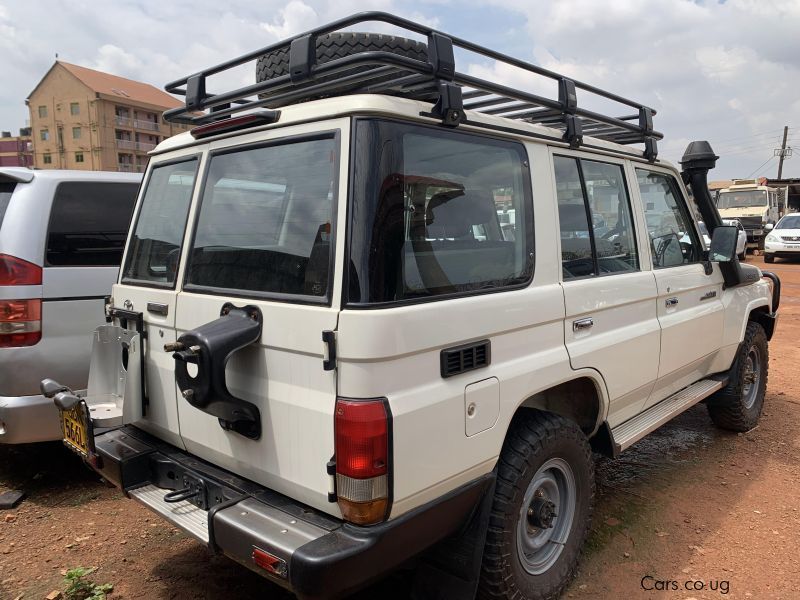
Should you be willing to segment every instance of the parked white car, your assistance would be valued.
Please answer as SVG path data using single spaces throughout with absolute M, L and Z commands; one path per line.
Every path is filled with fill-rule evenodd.
M 747 233 L 742 224 L 738 219 L 721 219 L 724 225 L 737 227 L 738 232 L 738 236 L 736 248 L 736 252 L 740 261 L 746 261 L 747 237 Z
M 774 262 L 775 258 L 795 258 L 800 256 L 800 213 L 790 213 L 781 218 L 772 230 L 771 229 L 766 237 L 765 242 L 764 256 L 765 262 L 770 263 Z
M 652 109 L 626 99 L 624 111 L 639 114 L 633 121 L 582 109 L 575 99 L 590 94 L 619 101 L 619 97 L 385 13 L 364 13 L 180 80 L 167 89 L 185 93 L 186 106 L 164 115 L 197 127 L 163 142 L 152 152 L 106 324 L 96 330 L 89 389 L 84 397 L 49 379 L 41 384 L 60 409 L 67 443 L 105 477 L 174 526 L 306 599 L 343 597 L 416 557 L 429 558 L 428 587 L 419 597 L 540 599 L 558 597 L 573 576 L 590 526 L 595 490 L 593 450 L 615 457 L 665 422 L 703 400 L 718 427 L 746 432 L 758 423 L 766 394 L 769 340 L 775 328 L 780 290 L 778 277 L 736 260 L 737 230 L 723 225 L 707 191 L 707 174 L 717 158 L 707 142 L 692 142 L 684 155 L 681 170 L 658 158 Z M 466 43 L 472 51 L 528 70 L 530 77 L 553 78 L 561 93 L 551 100 L 459 72 L 453 60 Z M 208 95 L 204 78 L 242 65 L 257 55 L 257 85 Z M 345 27 L 364 28 L 362 21 L 385 21 L 424 35 L 428 44 L 393 36 L 335 31 Z M 712 240 L 707 249 L 687 198 L 689 180 Z M 514 215 L 501 228 L 498 207 Z

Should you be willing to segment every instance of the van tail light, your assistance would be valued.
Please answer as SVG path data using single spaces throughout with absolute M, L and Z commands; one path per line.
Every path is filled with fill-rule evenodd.
M 28 300 L 0 300 L 0 348 L 31 346 L 39 342 L 41 338 L 41 299 L 30 299 Z
M 390 413 L 386 398 L 359 400 L 339 397 L 336 402 L 335 417 L 335 443 L 336 489 L 337 500 L 344 519 L 358 525 L 368 525 L 380 522 L 387 518 L 389 505 Z
M 10 255 L 0 254 L 0 286 L 31 285 L 41 285 L 42 281 L 42 267 Z

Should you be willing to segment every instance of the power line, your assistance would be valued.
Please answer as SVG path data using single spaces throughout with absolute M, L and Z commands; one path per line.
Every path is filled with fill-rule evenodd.
M 783 127 L 773 130 L 766 130 L 762 132 L 758 132 L 750 134 L 728 138 L 716 139 L 715 142 L 720 143 L 744 139 L 750 139 L 755 137 L 768 136 L 779 137 L 779 134 L 783 132 Z
M 754 170 L 751 174 L 747 176 L 747 179 L 751 178 L 776 157 L 773 155 L 766 161 L 761 165 Z

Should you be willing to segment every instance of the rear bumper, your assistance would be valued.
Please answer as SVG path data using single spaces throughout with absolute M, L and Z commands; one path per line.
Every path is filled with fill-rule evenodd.
M 29 443 L 60 440 L 62 436 L 58 412 L 52 400 L 39 395 L 32 396 L 20 396 L 14 397 L 0 396 L 0 444 L 10 444 Z
M 302 599 L 338 598 L 353 592 L 399 566 L 441 540 L 458 531 L 466 524 L 491 486 L 494 475 L 488 474 L 430 503 L 383 524 L 367 527 L 355 526 L 310 508 L 282 495 L 199 460 L 132 427 L 127 426 L 95 436 L 95 444 L 100 460 L 96 470 L 125 491 L 129 495 L 208 546 L 211 551 L 221 553 L 262 575 L 290 589 Z M 261 549 L 278 559 L 272 573 L 257 566 L 253 558 L 254 549 Z M 171 490 L 187 488 L 202 490 L 189 501 L 166 502 L 163 497 Z

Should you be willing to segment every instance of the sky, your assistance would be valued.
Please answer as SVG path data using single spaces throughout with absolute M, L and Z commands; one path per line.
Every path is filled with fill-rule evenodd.
M 776 176 L 778 160 L 772 151 L 780 146 L 785 124 L 789 126 L 788 145 L 798 149 L 784 164 L 783 177 L 800 177 L 800 23 L 800 0 L 415 0 L 407 3 L 394 0 L 136 0 L 126 1 L 0 0 L 0 46 L 3 82 L 0 86 L 0 130 L 17 131 L 29 117 L 24 101 L 58 55 L 62 60 L 160 86 L 200 69 L 268 45 L 311 28 L 363 10 L 383 10 L 404 16 L 656 108 L 655 127 L 666 136 L 659 144 L 660 156 L 677 162 L 690 140 L 708 140 L 721 157 L 709 178 Z M 458 69 L 538 92 L 554 93 L 552 86 L 515 69 L 508 69 L 474 55 L 457 55 Z M 237 72 L 232 84 L 253 82 L 253 68 Z M 579 95 L 579 104 L 602 109 L 589 98 Z

